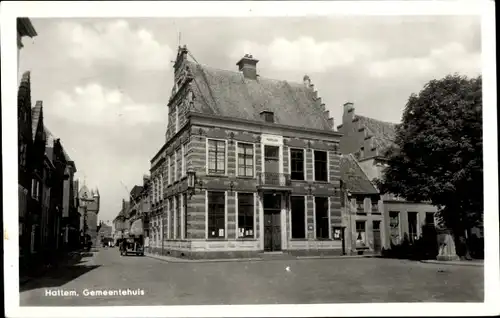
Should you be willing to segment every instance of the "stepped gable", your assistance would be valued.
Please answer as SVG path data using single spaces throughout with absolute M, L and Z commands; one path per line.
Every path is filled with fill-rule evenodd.
M 395 129 L 397 124 L 378 120 L 368 117 L 359 115 L 355 115 L 355 120 L 357 120 L 360 127 L 364 127 L 366 131 L 368 136 L 372 136 L 373 146 L 377 148 L 381 154 L 385 152 L 388 148 L 394 145 L 396 133 Z
M 206 114 L 237 118 L 255 121 L 261 121 L 261 111 L 269 111 L 274 113 L 274 123 L 304 128 L 311 128 L 325 130 L 333 130 L 333 120 L 318 97 L 313 85 L 304 83 L 297 83 L 280 80 L 269 79 L 258 76 L 254 79 L 246 77 L 242 72 L 223 70 L 199 64 L 190 61 L 185 61 L 193 78 L 192 87 L 196 98 L 193 104 L 193 111 Z

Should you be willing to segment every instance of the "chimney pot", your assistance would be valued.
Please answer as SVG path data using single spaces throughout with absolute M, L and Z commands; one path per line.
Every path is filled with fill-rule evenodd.
M 354 107 L 352 102 L 346 102 L 346 104 L 345 102 L 343 106 L 344 108 L 344 113 L 350 112 L 355 109 L 354 108 Z

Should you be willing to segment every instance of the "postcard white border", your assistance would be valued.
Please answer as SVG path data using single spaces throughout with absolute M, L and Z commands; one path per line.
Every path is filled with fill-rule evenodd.
M 481 303 L 357 304 L 221 306 L 170 306 L 146 307 L 19 307 L 19 296 L 18 257 L 4 257 L 5 293 L 6 315 L 12 317 L 35 317 L 39 316 L 62 317 L 86 317 L 109 316 L 118 317 L 165 316 L 169 317 L 274 316 L 371 316 L 458 315 L 473 316 L 498 314 L 499 278 L 498 206 L 498 177 L 496 107 L 496 79 L 494 1 L 408 1 L 292 2 L 169 2 L 37 2 L 2 2 L 1 18 L 2 60 L 2 115 L 4 224 L 4 255 L 18 255 L 18 227 L 17 212 L 18 208 L 17 193 L 17 169 L 13 169 L 17 163 L 16 127 L 17 81 L 15 18 L 19 16 L 38 17 L 189 17 L 255 17 L 321 15 L 481 15 L 482 24 L 484 147 L 485 236 L 485 304 Z

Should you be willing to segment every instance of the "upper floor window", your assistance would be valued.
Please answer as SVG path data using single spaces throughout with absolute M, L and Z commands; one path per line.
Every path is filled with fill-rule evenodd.
M 175 159 L 173 154 L 171 155 L 170 156 L 170 168 L 169 166 L 171 178 L 171 182 L 172 184 L 175 180 L 174 167 L 175 169 Z
M 185 147 L 186 149 L 186 144 L 182 144 L 181 149 L 181 169 L 182 177 L 186 176 L 186 152 Z
M 175 133 L 177 133 L 178 132 L 180 127 L 179 126 L 179 108 L 177 104 L 175 107 Z
M 325 151 L 314 151 L 314 171 L 315 181 L 328 181 L 327 157 L 327 152 Z
M 171 175 L 170 170 L 171 162 L 171 158 L 172 157 L 168 156 L 167 161 L 167 165 L 166 169 L 167 175 L 167 181 L 170 186 L 171 183 Z
M 208 172 L 218 174 L 225 174 L 226 170 L 225 171 L 226 149 L 226 145 L 225 141 L 221 140 L 208 140 Z
M 301 149 L 290 149 L 291 171 L 291 179 L 294 180 L 305 180 L 305 175 L 304 166 L 305 162 L 304 157 L 304 151 Z
M 176 152 L 176 180 L 180 180 L 180 179 L 182 176 L 182 157 L 181 148 L 179 148 Z
M 254 149 L 253 144 L 238 143 L 238 175 L 241 176 L 252 177 L 254 170 Z
M 174 181 L 177 181 L 178 179 L 178 165 L 179 155 L 178 157 L 179 152 L 178 150 L 176 151 L 174 151 Z

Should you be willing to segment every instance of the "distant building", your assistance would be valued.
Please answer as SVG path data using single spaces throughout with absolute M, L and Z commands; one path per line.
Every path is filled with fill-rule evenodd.
M 343 134 L 340 143 L 340 149 L 343 154 L 352 154 L 370 180 L 377 178 L 382 178 L 384 169 L 388 160 L 384 155 L 386 150 L 394 144 L 395 132 L 395 124 L 386 122 L 355 114 L 355 109 L 353 103 L 345 103 L 343 113 L 342 124 L 338 126 L 338 131 Z M 405 236 L 412 242 L 421 235 L 422 225 L 427 224 L 434 224 L 434 214 L 438 208 L 428 203 L 418 202 L 411 202 L 390 194 L 382 195 L 383 204 L 379 207 L 383 213 L 383 224 L 382 229 L 384 240 L 384 247 L 388 248 L 392 244 L 400 244 Z
M 100 207 L 100 195 L 98 189 L 91 190 L 84 184 L 80 189 L 78 193 L 79 206 L 78 208 L 81 216 L 80 221 L 80 228 L 83 234 L 90 235 L 92 246 L 97 246 L 99 242 L 97 240 L 97 235 L 98 215 Z
M 281 252 L 297 255 L 342 254 L 342 241 L 334 239 L 333 234 L 342 228 L 339 161 L 339 143 L 341 135 L 333 130 L 333 120 L 307 75 L 298 83 L 259 77 L 257 66 L 258 60 L 249 55 L 242 57 L 235 71 L 217 69 L 189 61 L 187 47 L 179 47 L 174 67 L 174 85 L 168 105 L 169 115 L 165 144 L 151 160 L 151 233 L 157 233 L 152 252 L 190 258 L 250 257 L 269 252 Z
M 122 201 L 122 205 L 121 209 L 118 214 L 113 221 L 114 234 L 115 244 L 117 239 L 119 239 L 123 237 L 128 231 L 130 227 L 129 220 L 128 221 L 129 218 L 130 202 L 123 199 Z
M 97 241 L 100 245 L 103 240 L 111 239 L 112 237 L 112 226 L 108 225 L 104 223 L 101 223 L 100 228 L 97 235 Z

